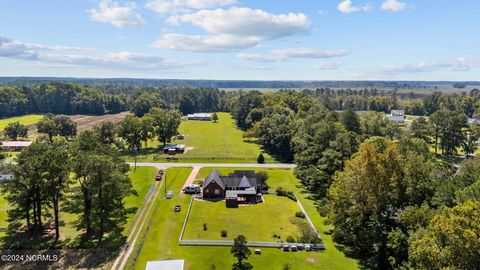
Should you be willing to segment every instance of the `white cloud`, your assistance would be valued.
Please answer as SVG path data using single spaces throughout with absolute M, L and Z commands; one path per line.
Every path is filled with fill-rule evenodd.
M 229 9 L 201 10 L 194 13 L 171 16 L 166 21 L 174 26 L 183 23 L 189 23 L 211 33 L 211 35 L 190 35 L 175 33 L 164 34 L 157 39 L 152 46 L 158 48 L 166 48 L 179 50 L 198 51 L 206 52 L 209 51 L 228 51 L 241 49 L 255 46 L 263 41 L 277 39 L 288 36 L 304 33 L 310 29 L 310 22 L 307 16 L 302 13 L 274 14 L 258 9 L 233 7 Z
M 90 15 L 90 20 L 105 23 L 109 23 L 117 27 L 121 28 L 125 26 L 142 26 L 146 24 L 140 14 L 136 12 L 136 4 L 132 2 L 124 6 L 120 6 L 117 2 L 114 2 L 110 0 L 100 0 L 98 7 L 96 9 L 92 9 L 88 11 Z
M 170 68 L 175 68 L 193 65 L 197 62 L 195 61 L 187 61 L 169 60 L 162 57 L 130 52 L 120 52 L 116 53 L 109 53 L 99 56 L 77 55 L 51 55 L 41 56 L 39 60 L 51 63 L 64 64 L 78 66 L 85 66 L 98 67 L 110 69 L 135 70 L 158 70 Z
M 6 37 L 0 36 L 0 57 L 9 57 L 23 59 L 30 59 L 30 60 L 38 58 L 38 50 L 51 51 L 87 51 L 94 50 L 91 48 L 74 47 L 64 46 L 53 46 L 37 44 L 25 43 L 11 39 Z
M 255 37 L 266 40 L 280 38 L 286 36 L 302 33 L 306 32 L 310 27 L 310 22 L 307 16 L 302 13 L 292 13 L 275 15 L 259 9 L 233 7 L 229 9 L 201 10 L 195 13 L 173 16 L 168 21 L 171 23 L 189 22 L 193 25 L 201 28 L 211 33 L 232 35 L 246 37 Z
M 266 54 L 238 54 L 237 57 L 246 60 L 258 62 L 278 62 L 285 61 L 290 58 L 316 58 L 314 59 L 323 58 L 327 58 L 340 57 L 344 56 L 348 54 L 348 50 L 320 50 L 309 48 L 288 48 L 286 49 L 280 49 L 272 50 Z
M 152 45 L 152 47 L 176 50 L 181 50 L 199 52 L 221 52 L 237 50 L 254 46 L 260 41 L 255 38 L 250 38 L 238 37 L 230 35 L 188 35 L 172 33 L 161 35 Z
M 382 3 L 381 8 L 383 10 L 395 12 L 403 10 L 406 8 L 407 8 L 407 4 L 398 0 L 386 0 Z
M 480 61 L 470 59 L 462 58 L 456 58 L 458 59 L 447 60 L 449 61 L 427 62 L 423 62 L 416 64 L 408 64 L 392 65 L 386 66 L 380 69 L 381 72 L 387 74 L 413 73 L 419 73 L 435 71 L 439 70 L 460 71 L 467 71 L 477 67 L 480 65 Z
M 196 65 L 200 64 L 200 61 L 191 60 L 187 61 L 171 59 L 166 59 L 159 56 L 142 54 L 133 52 L 125 52 L 107 53 L 99 54 L 95 49 L 86 48 L 59 46 L 53 46 L 25 43 L 0 36 L 0 58 L 18 59 L 32 61 L 37 65 L 52 66 L 80 66 L 97 67 L 109 69 L 136 70 L 158 70 L 170 68 L 177 68 Z M 95 54 L 86 55 L 85 52 L 95 52 Z
M 333 70 L 337 69 L 343 65 L 343 63 L 339 62 L 320 62 L 315 65 L 314 66 L 315 69 L 326 70 Z
M 210 9 L 235 4 L 237 0 L 149 0 L 145 5 L 145 7 L 154 11 L 155 12 L 162 14 L 183 13 L 190 12 L 193 10 L 206 9 Z
M 363 6 L 354 6 L 352 2 L 352 0 L 344 0 L 338 4 L 337 9 L 341 12 L 347 14 L 364 11 L 364 12 L 372 10 L 371 9 L 371 5 L 367 4 Z

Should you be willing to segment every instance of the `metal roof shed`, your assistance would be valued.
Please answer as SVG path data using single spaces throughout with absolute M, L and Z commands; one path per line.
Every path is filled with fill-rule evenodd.
M 161 261 L 151 261 L 147 262 L 147 264 L 145 270 L 183 270 L 184 268 L 184 260 L 165 260 Z

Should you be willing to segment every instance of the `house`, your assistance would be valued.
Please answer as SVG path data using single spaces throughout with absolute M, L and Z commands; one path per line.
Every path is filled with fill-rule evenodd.
M 469 118 L 467 123 L 469 126 L 476 125 L 480 125 L 480 119 L 470 118 Z
M 166 154 L 174 155 L 177 154 L 181 154 L 185 152 L 185 145 L 183 144 L 168 144 L 170 145 L 166 145 L 163 149 L 163 152 Z
M 1 147 L 6 151 L 21 151 L 32 144 L 32 141 L 4 141 L 0 143 L 0 147 Z
M 160 261 L 148 261 L 145 270 L 183 270 L 184 268 L 184 260 L 164 260 Z
M 391 112 L 391 116 L 405 116 L 405 114 L 404 110 L 392 110 Z
M 193 114 L 188 114 L 187 117 L 188 120 L 198 120 L 211 121 L 212 119 L 211 114 L 209 113 L 195 113 Z
M 203 183 L 202 190 L 203 198 L 210 199 L 226 199 L 226 203 L 227 207 L 237 207 L 239 203 L 250 204 L 254 204 L 262 201 L 261 186 L 262 184 L 259 175 L 253 171 L 247 170 L 237 170 L 227 176 L 223 176 L 216 170 L 208 175 Z
M 0 168 L 0 181 L 10 180 L 14 178 L 14 174 L 9 170 L 5 168 Z
M 393 110 L 392 109 L 391 114 L 388 118 L 388 121 L 395 123 L 397 123 L 401 124 L 405 123 L 405 119 L 404 110 Z

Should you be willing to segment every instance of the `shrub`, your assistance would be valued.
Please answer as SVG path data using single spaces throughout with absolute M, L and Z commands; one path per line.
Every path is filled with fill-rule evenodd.
M 225 238 L 226 236 L 227 238 L 227 231 L 225 230 L 221 230 L 221 237 Z
M 265 163 L 265 159 L 262 153 L 260 153 L 257 159 L 257 163 L 261 164 Z
M 286 242 L 291 243 L 292 243 L 296 242 L 294 237 L 290 235 L 286 238 Z
M 299 211 L 295 213 L 295 216 L 299 218 L 305 218 L 305 214 L 303 212 Z
M 276 190 L 277 195 L 279 196 L 283 196 L 287 197 L 292 200 L 296 202 L 297 200 L 294 194 L 292 193 L 294 192 L 284 190 L 282 187 L 278 187 Z
M 207 225 L 205 222 L 203 225 L 203 230 L 206 231 L 208 230 Z

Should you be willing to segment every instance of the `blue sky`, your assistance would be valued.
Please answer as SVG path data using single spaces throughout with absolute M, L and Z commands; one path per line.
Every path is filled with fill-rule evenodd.
M 221 79 L 304 80 L 480 80 L 480 21 L 478 17 L 480 2 L 463 0 L 324 0 L 320 1 L 256 0 L 145 0 L 141 1 L 105 0 L 29 0 L 0 2 L 0 76 L 44 76 Z

